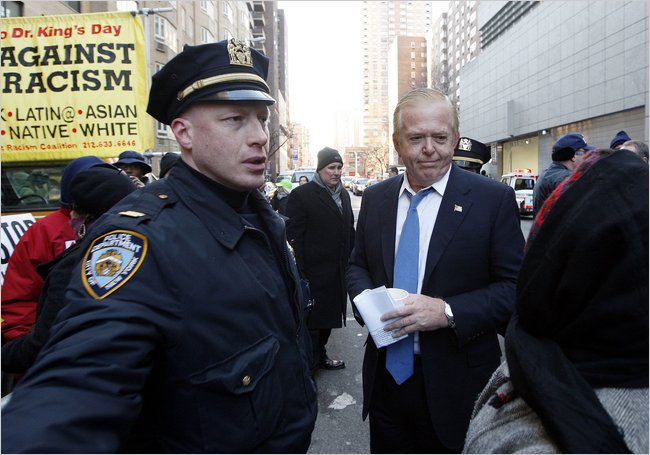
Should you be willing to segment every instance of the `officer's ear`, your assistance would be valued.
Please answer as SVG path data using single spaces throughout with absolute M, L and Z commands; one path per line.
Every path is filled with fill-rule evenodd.
M 185 149 L 192 149 L 192 125 L 191 121 L 185 118 L 181 117 L 177 117 L 171 122 L 170 126 L 175 137 L 180 146 Z

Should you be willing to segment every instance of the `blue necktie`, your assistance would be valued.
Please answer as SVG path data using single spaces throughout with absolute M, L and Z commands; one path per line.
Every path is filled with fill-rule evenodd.
M 430 187 L 412 196 L 407 216 L 403 226 L 395 259 L 393 281 L 393 287 L 404 289 L 411 293 L 416 293 L 418 285 L 419 243 L 419 221 L 417 206 L 434 188 Z M 406 338 L 387 346 L 386 367 L 393 377 L 399 386 L 413 375 L 414 353 L 413 349 L 414 343 L 414 334 L 412 333 Z

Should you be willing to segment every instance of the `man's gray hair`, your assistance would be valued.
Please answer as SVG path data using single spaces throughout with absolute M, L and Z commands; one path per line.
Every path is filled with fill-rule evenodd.
M 458 133 L 459 127 L 459 117 L 456 108 L 447 95 L 437 89 L 425 88 L 419 88 L 410 91 L 400 99 L 395 109 L 393 116 L 393 130 L 395 134 L 398 134 L 401 124 L 401 111 L 405 105 L 413 104 L 424 101 L 442 102 L 447 104 L 452 114 L 452 128 L 454 133 Z

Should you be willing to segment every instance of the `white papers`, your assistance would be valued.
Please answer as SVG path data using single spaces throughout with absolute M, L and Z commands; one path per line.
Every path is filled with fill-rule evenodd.
M 408 336 L 406 334 L 398 338 L 393 338 L 392 333 L 384 330 L 384 326 L 399 319 L 397 318 L 385 321 L 380 320 L 381 315 L 399 307 L 402 303 L 397 303 L 392 297 L 385 286 L 382 286 L 374 289 L 365 291 L 360 294 L 353 300 L 365 324 L 377 347 L 384 347 L 402 339 Z

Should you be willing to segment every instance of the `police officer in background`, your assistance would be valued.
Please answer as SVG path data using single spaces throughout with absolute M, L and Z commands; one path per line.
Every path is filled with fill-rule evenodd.
M 454 163 L 463 169 L 480 174 L 481 167 L 491 159 L 491 153 L 489 148 L 484 144 L 476 140 L 466 137 L 460 137 L 459 141 L 455 148 L 453 159 Z
M 63 309 L 40 356 L 16 389 L 2 416 L 2 447 L 4 452 L 173 452 L 283 453 L 307 452 L 317 413 L 316 391 L 309 370 L 309 336 L 305 327 L 306 299 L 294 260 L 288 250 L 284 224 L 257 188 L 263 183 L 267 157 L 269 105 L 274 104 L 267 85 L 268 59 L 262 54 L 234 40 L 187 47 L 153 76 L 148 109 L 151 116 L 170 126 L 181 149 L 181 158 L 170 175 L 131 194 L 95 223 L 81 248 L 86 252 L 67 290 L 68 305 Z

